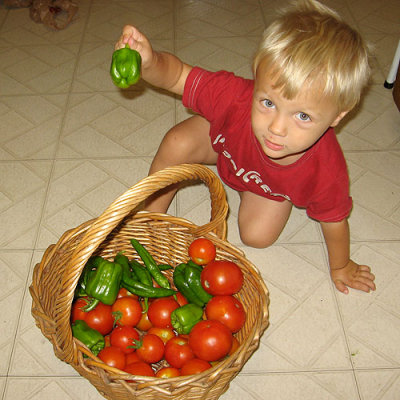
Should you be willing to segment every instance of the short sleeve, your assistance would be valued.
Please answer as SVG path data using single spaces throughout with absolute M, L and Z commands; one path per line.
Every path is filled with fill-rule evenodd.
M 243 95 L 244 91 L 249 87 L 247 80 L 236 76 L 232 72 L 223 71 L 211 72 L 195 66 L 190 72 L 186 80 L 182 100 L 184 106 L 193 110 L 203 116 L 209 121 L 213 121 L 215 115 L 228 115 L 228 111 L 235 102 L 237 97 Z
M 323 191 L 315 195 L 307 208 L 307 212 L 308 216 L 319 221 L 326 222 L 338 222 L 349 216 L 352 208 L 352 199 L 349 194 L 349 178 L 348 178 L 347 170 L 342 172 L 334 177 L 327 178 L 331 183 L 329 186 L 325 187 Z

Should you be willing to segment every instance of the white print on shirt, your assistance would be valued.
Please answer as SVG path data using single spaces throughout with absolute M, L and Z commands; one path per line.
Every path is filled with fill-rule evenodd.
M 233 160 L 232 156 L 228 151 L 224 150 L 222 153 L 230 162 L 233 168 L 236 172 L 236 177 L 241 177 L 244 182 L 249 183 L 251 179 L 257 185 L 266 193 L 272 196 L 282 197 L 291 202 L 290 196 L 284 194 L 274 193 L 272 191 L 268 185 L 264 183 L 259 172 L 251 170 L 246 172 L 245 168 L 238 168 L 235 161 Z M 225 139 L 222 134 L 218 134 L 213 143 L 214 144 L 220 143 L 224 143 Z

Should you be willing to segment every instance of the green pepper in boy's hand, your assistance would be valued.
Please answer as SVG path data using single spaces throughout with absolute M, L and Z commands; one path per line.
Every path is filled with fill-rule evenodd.
M 112 57 L 112 61 L 110 71 L 111 77 L 115 85 L 119 87 L 124 89 L 136 83 L 140 79 L 141 71 L 141 58 L 140 54 L 135 50 L 131 49 L 127 43 L 125 47 L 114 51 Z

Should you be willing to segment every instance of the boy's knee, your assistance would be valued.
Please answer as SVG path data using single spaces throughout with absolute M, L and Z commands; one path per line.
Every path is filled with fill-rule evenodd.
M 162 145 L 166 148 L 175 152 L 178 154 L 181 154 L 185 152 L 190 152 L 191 147 L 192 145 L 192 141 L 188 135 L 178 127 L 174 127 L 166 133 L 162 142 Z
M 270 246 L 275 243 L 278 237 L 272 236 L 268 234 L 263 234 L 258 231 L 251 228 L 245 227 L 239 227 L 239 231 L 241 240 L 244 244 L 250 247 L 259 248 L 266 248 Z

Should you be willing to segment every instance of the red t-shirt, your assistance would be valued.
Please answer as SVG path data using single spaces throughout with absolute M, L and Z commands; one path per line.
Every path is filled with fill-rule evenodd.
M 296 207 L 305 208 L 310 217 L 320 221 L 331 222 L 339 221 L 348 216 L 352 206 L 352 201 L 349 195 L 349 180 L 345 159 L 332 127 L 297 161 L 289 165 L 282 166 L 269 159 L 263 151 L 252 130 L 251 123 L 251 109 L 253 90 L 253 81 L 238 77 L 231 73 L 223 71 L 211 72 L 195 67 L 190 73 L 186 82 L 183 97 L 183 104 L 206 118 L 211 123 L 210 134 L 213 147 L 218 154 L 217 168 L 221 179 L 229 186 L 238 191 L 249 191 L 261 196 L 279 201 L 290 200 Z

